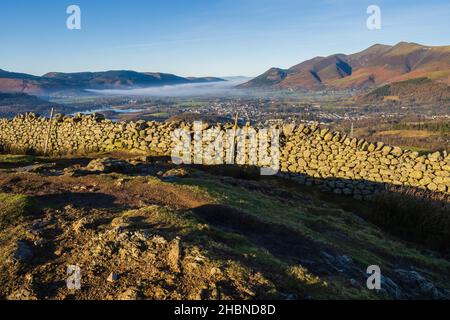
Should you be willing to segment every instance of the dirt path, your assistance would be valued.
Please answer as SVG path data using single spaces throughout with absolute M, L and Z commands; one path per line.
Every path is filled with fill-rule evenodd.
M 56 176 L 43 176 L 27 173 L 6 174 L 0 172 L 0 192 L 22 194 L 35 196 L 39 202 L 60 207 L 69 204 L 74 204 L 81 207 L 100 208 L 126 207 L 136 208 L 152 204 L 164 205 L 187 209 L 196 207 L 208 203 L 208 199 L 199 197 L 188 190 L 184 190 L 171 184 L 159 183 L 153 179 L 149 180 L 145 177 L 140 177 L 109 179 L 105 179 L 97 175 L 78 177 Z

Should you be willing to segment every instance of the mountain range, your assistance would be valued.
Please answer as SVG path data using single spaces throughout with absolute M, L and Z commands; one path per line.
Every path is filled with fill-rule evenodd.
M 173 74 L 150 72 L 144 73 L 126 70 L 97 72 L 64 73 L 54 72 L 48 73 L 42 76 L 36 76 L 28 74 L 9 72 L 0 69 L 0 92 L 8 92 L 6 93 L 18 92 L 39 95 L 51 94 L 56 92 L 81 91 L 88 89 L 123 89 L 183 84 L 213 82 L 225 81 L 224 79 L 213 77 L 181 77 Z
M 240 88 L 279 89 L 324 89 L 328 88 L 341 89 L 359 89 L 424 77 L 450 85 L 450 46 L 426 46 L 414 43 L 401 42 L 393 46 L 378 44 L 372 46 L 360 52 L 348 55 L 342 54 L 335 54 L 325 57 L 316 57 L 296 65 L 288 69 L 272 68 L 261 75 L 237 87 Z
M 237 86 L 242 89 L 283 90 L 321 90 L 325 89 L 348 90 L 372 88 L 413 79 L 425 78 L 450 86 L 450 46 L 428 46 L 407 42 L 401 42 L 393 46 L 380 44 L 376 44 L 360 52 L 348 55 L 344 54 L 335 54 L 325 57 L 317 57 L 300 63 L 288 69 L 272 68 L 261 75 Z M 99 72 L 89 72 L 69 73 L 51 72 L 41 76 L 4 71 L 0 69 L 0 92 L 13 93 L 26 93 L 36 95 L 47 95 L 63 93 L 79 93 L 89 89 L 125 89 L 155 87 L 169 85 L 203 83 L 228 81 L 217 77 L 182 77 L 172 74 L 153 72 L 139 72 L 127 70 L 119 70 Z

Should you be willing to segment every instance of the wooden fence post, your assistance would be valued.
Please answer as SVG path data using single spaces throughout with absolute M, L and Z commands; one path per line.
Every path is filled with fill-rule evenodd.
M 52 122 L 53 116 L 54 108 L 51 108 L 50 116 L 49 121 L 49 125 L 48 129 L 47 136 L 45 144 L 44 153 L 44 157 L 47 153 L 48 145 L 51 133 Z

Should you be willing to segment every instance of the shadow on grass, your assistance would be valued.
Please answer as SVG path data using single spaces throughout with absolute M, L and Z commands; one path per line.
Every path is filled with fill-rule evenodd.
M 90 208 L 103 209 L 114 208 L 118 206 L 115 203 L 116 198 L 110 195 L 101 193 L 82 193 L 66 192 L 64 193 L 59 193 L 37 196 L 34 197 L 36 203 L 42 206 L 43 205 L 47 207 L 63 207 L 67 205 L 73 205 L 79 207 Z

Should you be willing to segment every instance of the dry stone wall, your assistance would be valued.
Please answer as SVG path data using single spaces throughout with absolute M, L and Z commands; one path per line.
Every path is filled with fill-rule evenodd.
M 282 151 L 281 167 L 283 172 L 287 172 L 289 176 L 301 183 L 310 184 L 321 184 L 323 189 L 337 193 L 352 195 L 358 199 L 366 199 L 379 190 L 384 189 L 385 185 L 402 186 L 424 189 L 444 193 L 450 193 L 450 155 L 445 151 L 420 156 L 417 152 L 410 151 L 386 145 L 382 142 L 370 143 L 362 139 L 353 138 L 338 132 L 332 132 L 326 128 L 321 128 L 315 125 L 307 126 L 301 125 L 284 129 L 285 142 Z M 297 177 L 291 173 L 298 173 Z
M 351 195 L 358 199 L 366 199 L 383 188 L 386 184 L 418 188 L 450 194 L 450 155 L 445 151 L 420 156 L 418 153 L 386 145 L 380 142 L 374 144 L 314 125 L 297 125 L 287 124 L 280 129 L 280 175 L 307 185 L 318 184 L 325 190 L 341 194 Z M 170 123 L 139 121 L 133 122 L 113 122 L 98 115 L 56 116 L 51 123 L 48 119 L 31 114 L 19 115 L 13 119 L 0 119 L 0 145 L 5 152 L 22 153 L 28 152 L 42 153 L 48 143 L 48 153 L 59 155 L 70 154 L 84 154 L 96 152 L 105 152 L 123 149 L 142 152 L 151 155 L 170 155 L 176 143 L 172 138 L 172 132 L 178 128 L 186 128 L 193 136 L 193 125 L 182 123 Z M 242 159 L 235 158 L 240 164 L 244 162 L 256 165 L 254 156 L 258 151 L 258 146 L 247 144 L 247 155 Z M 210 135 L 204 134 L 205 150 L 208 139 L 212 141 L 211 133 L 232 128 L 233 124 L 219 125 L 210 128 Z M 231 144 L 225 141 L 223 145 L 225 155 L 229 154 Z M 242 129 L 253 130 L 249 127 Z

